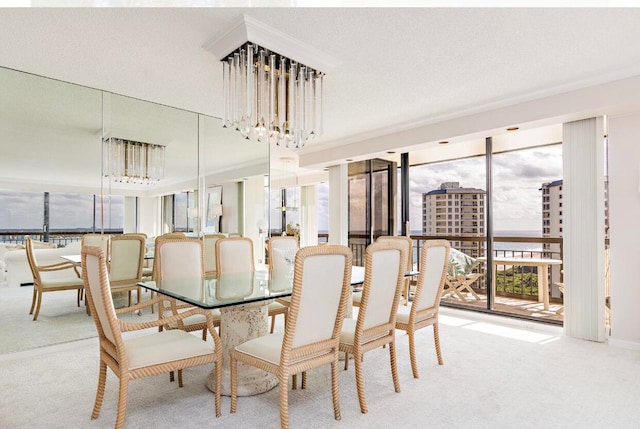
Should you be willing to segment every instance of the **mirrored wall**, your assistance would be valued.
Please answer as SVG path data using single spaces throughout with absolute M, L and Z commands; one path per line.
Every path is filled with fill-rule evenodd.
M 0 84 L 3 94 L 0 103 L 0 189 L 18 191 L 49 192 L 69 192 L 100 196 L 102 206 L 98 214 L 97 225 L 108 226 L 113 195 L 125 198 L 124 230 L 144 232 L 151 236 L 170 231 L 174 225 L 170 218 L 187 218 L 191 230 L 197 234 L 208 232 L 238 232 L 250 236 L 266 218 L 265 196 L 265 178 L 269 173 L 269 149 L 267 145 L 244 139 L 237 131 L 222 128 L 221 119 L 0 67 Z M 111 139 L 163 147 L 162 177 L 155 184 L 127 183 L 120 177 L 113 177 L 102 157 L 109 157 L 102 142 Z M 169 217 L 161 198 L 184 192 L 193 193 L 186 206 Z M 220 189 L 217 201 L 209 198 L 215 189 Z M 137 200 L 135 204 L 127 202 L 129 198 Z
M 268 231 L 268 197 L 269 145 L 244 139 L 237 131 L 223 128 L 220 119 L 5 68 L 0 68 L 0 199 L 5 198 L 6 206 L 0 207 L 0 231 L 23 230 L 41 239 L 49 218 L 69 231 L 77 230 L 76 237 L 85 232 L 144 232 L 150 237 L 174 230 L 178 224 L 196 236 L 214 232 L 239 233 L 255 240 L 256 261 L 263 260 L 264 231 Z M 35 323 L 28 314 L 31 295 L 26 293 L 26 302 L 17 302 L 18 290 L 32 290 L 18 283 L 14 289 L 3 285 L 5 290 L 13 289 L 12 299 L 0 299 L 0 308 L 9 305 L 15 310 L 14 323 L 0 327 L 2 338 L 14 331 L 22 338 L 18 348 L 4 351 L 12 351 L 95 336 L 95 328 L 81 308 L 75 308 L 75 299 L 64 306 L 64 316 L 73 311 L 74 320 L 63 330 L 52 321 L 51 332 L 47 332 L 44 312 Z M 163 146 L 162 177 L 155 183 L 128 183 L 120 177 L 114 178 L 105 160 L 106 148 L 103 142 L 110 139 Z M 24 343 L 24 337 L 43 338 L 43 342 Z M 42 203 L 43 194 L 50 201 L 48 205 Z

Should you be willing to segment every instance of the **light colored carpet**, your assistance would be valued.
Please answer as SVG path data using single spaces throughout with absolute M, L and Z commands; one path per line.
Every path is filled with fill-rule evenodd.
M 87 314 L 83 301 L 80 308 L 76 304 L 76 290 L 48 292 L 44 294 L 38 319 L 34 322 L 29 314 L 34 286 L 24 286 L 18 288 L 0 287 L 0 350 L 0 354 L 26 350 L 44 346 L 94 337 L 97 335 L 95 325 L 92 318 Z M 120 316 L 123 320 L 135 322 L 150 319 L 156 320 L 158 315 L 152 315 L 148 309 L 142 315 L 124 314 Z M 114 296 L 114 306 L 121 307 L 127 305 L 127 293 L 119 293 Z M 148 299 L 150 294 L 142 292 L 142 300 Z
M 410 368 L 406 335 L 398 333 L 399 373 L 402 393 L 394 393 L 390 374 L 387 349 L 379 349 L 366 354 L 364 366 L 369 413 L 363 416 L 359 411 L 352 364 L 347 372 L 340 370 L 341 421 L 333 420 L 328 367 L 310 371 L 307 390 L 290 391 L 290 420 L 292 428 L 542 428 L 637 428 L 640 414 L 637 402 L 640 395 L 640 353 L 560 336 L 557 328 L 541 327 L 535 330 L 524 326 L 505 326 L 492 317 L 472 320 L 476 316 L 445 309 L 447 315 L 441 316 L 441 337 L 445 364 L 438 367 L 433 347 L 431 328 L 421 330 L 417 336 L 421 378 L 413 380 Z M 81 341 L 0 356 L 0 372 L 3 376 L 0 392 L 0 428 L 113 428 L 118 380 L 109 372 L 102 412 L 97 420 L 90 420 L 97 381 L 97 339 Z M 185 370 L 185 387 L 181 390 L 164 375 L 130 382 L 126 427 L 139 429 L 224 427 L 229 428 L 279 428 L 278 389 L 252 397 L 239 398 L 237 414 L 229 414 L 229 398 L 223 397 L 223 417 L 215 418 L 212 395 L 203 384 L 209 368 Z

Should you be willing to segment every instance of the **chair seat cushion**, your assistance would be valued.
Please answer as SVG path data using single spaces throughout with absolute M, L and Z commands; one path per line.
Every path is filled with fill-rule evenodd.
M 411 308 L 412 308 L 410 304 L 409 306 L 399 306 L 397 312 L 396 319 L 396 323 L 409 324 L 409 319 Z M 415 322 L 422 320 L 427 319 L 431 317 L 436 313 L 434 311 L 430 313 L 421 317 L 417 320 Z
M 198 325 L 206 323 L 206 316 L 203 314 L 194 314 L 196 315 L 189 316 L 183 319 L 184 326 L 189 326 Z M 211 312 L 213 316 L 214 321 L 219 321 L 221 317 L 219 309 L 212 309 Z M 178 329 L 178 322 L 173 322 L 169 324 L 170 328 L 174 329 Z
M 354 345 L 354 341 L 356 324 L 357 320 L 353 319 L 345 318 L 343 321 L 342 331 L 340 337 L 340 343 L 348 345 Z M 374 336 L 364 339 L 364 342 L 368 342 L 382 337 L 388 334 L 384 333 L 381 333 Z
M 75 277 L 61 278 L 57 278 L 48 280 L 42 279 L 42 286 L 44 289 L 51 288 L 55 288 L 67 286 L 71 288 L 78 287 L 84 287 L 84 282 L 81 278 Z
M 282 303 L 277 302 L 273 302 L 268 305 L 268 311 L 270 314 L 273 313 L 283 313 L 288 310 L 288 306 L 282 304 Z
M 181 330 L 170 330 L 124 340 L 126 352 L 129 360 L 129 369 L 134 369 L 162 363 L 210 354 L 214 351 L 212 344 L 205 342 L 196 336 Z
M 283 339 L 283 333 L 277 333 L 275 334 L 270 334 L 250 340 L 237 346 L 235 349 L 240 352 L 271 363 L 275 365 L 279 365 Z

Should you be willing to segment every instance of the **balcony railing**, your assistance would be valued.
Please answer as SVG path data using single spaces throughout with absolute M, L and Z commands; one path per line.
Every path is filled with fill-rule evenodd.
M 29 236 L 34 240 L 41 241 L 45 241 L 45 235 L 41 230 L 35 231 L 22 230 L 20 231 L 0 231 L 0 243 L 15 244 L 24 244 L 25 236 Z M 69 231 L 52 231 L 48 233 L 48 242 L 56 245 L 59 247 L 63 247 L 74 242 L 81 241 L 82 235 L 93 232 L 89 230 L 85 231 L 71 230 Z M 123 234 L 122 230 L 105 231 L 106 234 Z
M 544 258 L 563 259 L 562 238 L 536 237 L 517 237 L 494 237 L 494 257 Z M 538 295 L 538 284 L 537 280 L 538 272 L 536 267 L 515 267 L 497 265 L 495 275 L 496 295 L 506 297 L 537 301 Z M 474 258 L 481 256 L 486 256 L 486 242 L 484 237 L 452 236 L 435 236 L 411 235 L 414 243 L 413 254 L 414 269 L 420 270 L 420 260 L 419 256 L 423 245 L 426 240 L 437 239 L 445 239 L 452 243 L 461 251 Z M 363 265 L 366 246 L 368 241 L 368 235 L 350 234 L 349 239 L 349 246 L 353 251 L 353 265 Z M 554 283 L 562 281 L 562 265 L 551 265 L 549 269 L 550 303 L 562 303 L 562 297 Z M 477 293 L 486 295 L 487 287 L 487 276 L 483 274 L 473 286 Z M 484 264 L 479 264 L 473 271 L 485 274 Z M 329 234 L 319 234 L 319 242 L 326 242 Z M 539 251 L 530 248 L 539 245 Z

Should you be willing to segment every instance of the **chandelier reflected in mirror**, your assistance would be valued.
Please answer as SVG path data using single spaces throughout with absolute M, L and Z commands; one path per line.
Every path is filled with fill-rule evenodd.
M 224 98 L 224 126 L 236 128 L 245 138 L 252 138 L 259 141 L 266 141 L 280 145 L 298 148 L 303 147 L 306 141 L 322 133 L 322 91 L 323 73 L 312 68 L 252 43 L 248 42 L 231 54 L 223 64 Z
M 223 93 L 224 99 L 223 126 L 237 129 L 245 138 L 268 142 L 291 148 L 302 148 L 308 140 L 323 134 L 323 76 L 335 67 L 335 60 L 314 48 L 282 32 L 244 14 L 226 33 L 204 46 L 223 63 Z
M 156 183 L 164 178 L 164 157 L 165 146 L 161 145 L 142 142 L 110 137 L 104 139 L 103 149 L 104 173 L 104 177 L 111 177 L 114 181 L 119 183 L 142 184 L 150 185 Z

